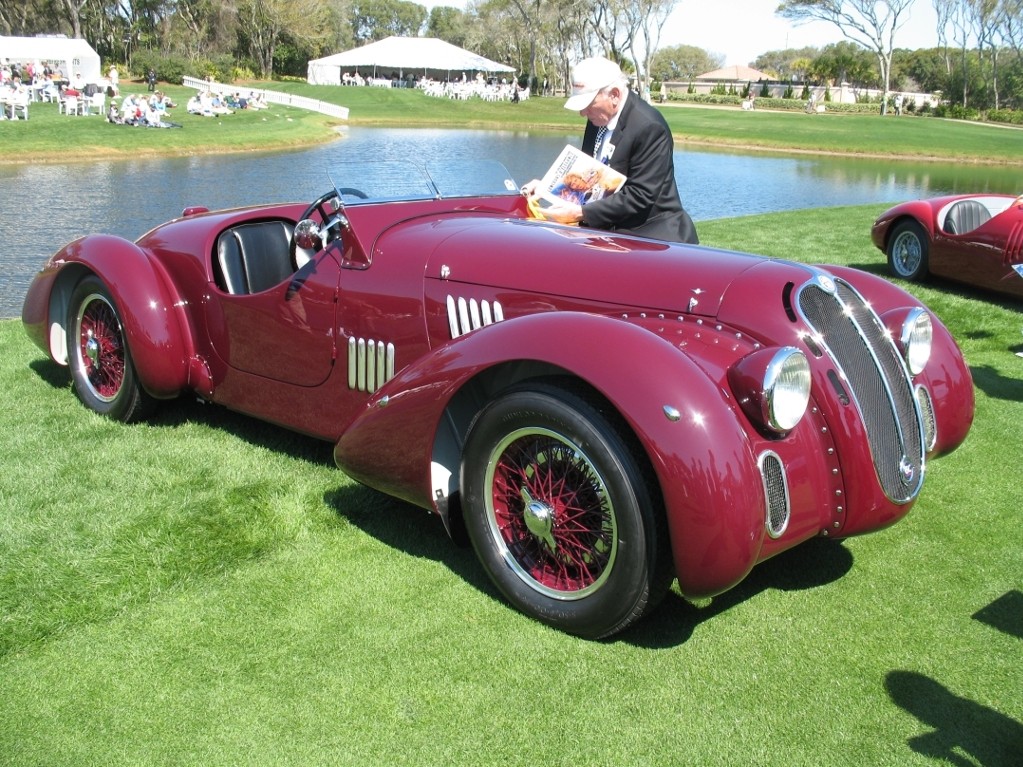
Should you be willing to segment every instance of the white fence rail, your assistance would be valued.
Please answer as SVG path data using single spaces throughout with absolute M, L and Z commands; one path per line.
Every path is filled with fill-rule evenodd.
M 232 92 L 256 93 L 267 103 L 280 104 L 317 112 L 342 119 L 348 119 L 349 108 L 322 101 L 272 90 L 245 88 L 241 88 L 195 77 L 185 76 L 183 80 L 183 85 L 201 91 L 215 91 L 223 93 Z

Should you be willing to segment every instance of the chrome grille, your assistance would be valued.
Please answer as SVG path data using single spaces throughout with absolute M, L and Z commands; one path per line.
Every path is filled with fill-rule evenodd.
M 761 455 L 759 462 L 766 500 L 766 530 L 773 539 L 781 536 L 787 527 L 790 514 L 790 508 L 783 466 L 779 457 L 773 451 Z
M 918 493 L 923 479 L 924 457 L 923 428 L 913 389 L 900 356 L 879 318 L 852 287 L 844 282 L 822 276 L 800 289 L 799 309 L 810 326 L 819 336 L 846 380 L 865 427 L 876 472 L 882 488 L 890 499 L 900 503 L 909 501 Z

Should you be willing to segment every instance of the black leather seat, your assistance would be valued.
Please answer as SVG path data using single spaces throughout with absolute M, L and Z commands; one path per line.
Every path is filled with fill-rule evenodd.
M 268 221 L 238 226 L 224 232 L 218 239 L 216 255 L 217 283 L 226 292 L 237 295 L 261 292 L 281 283 L 293 273 L 290 253 L 291 225 L 282 221 Z
M 943 224 L 943 230 L 949 234 L 964 234 L 974 230 L 992 218 L 990 212 L 986 206 L 975 200 L 960 200 L 950 207 Z

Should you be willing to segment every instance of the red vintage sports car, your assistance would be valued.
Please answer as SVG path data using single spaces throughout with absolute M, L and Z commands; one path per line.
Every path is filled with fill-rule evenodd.
M 465 530 L 483 567 L 511 604 L 541 622 L 584 637 L 608 637 L 650 611 L 676 578 L 683 595 L 706 598 L 735 586 L 758 563 L 815 536 L 847 537 L 886 527 L 907 514 L 921 490 L 928 458 L 954 450 L 966 437 L 975 410 L 971 375 L 948 329 L 912 296 L 877 276 L 846 268 L 825 268 L 696 246 L 684 246 L 530 219 L 518 187 L 501 168 L 472 174 L 474 189 L 446 193 L 444 179 L 407 168 L 386 172 L 381 194 L 367 171 L 349 171 L 349 188 L 333 188 L 311 204 L 281 204 L 213 212 L 197 207 L 132 241 L 101 235 L 78 238 L 51 257 L 31 285 L 22 312 L 27 333 L 57 364 L 68 365 L 76 392 L 87 407 L 121 421 L 143 418 L 153 404 L 191 391 L 208 401 L 332 442 L 337 465 L 359 482 L 434 512 L 452 534 Z
M 873 244 L 887 255 L 889 268 L 894 276 L 913 281 L 923 280 L 930 274 L 1023 300 L 1023 196 L 986 194 L 976 195 L 946 196 L 903 203 L 888 210 L 877 219 L 871 233 Z

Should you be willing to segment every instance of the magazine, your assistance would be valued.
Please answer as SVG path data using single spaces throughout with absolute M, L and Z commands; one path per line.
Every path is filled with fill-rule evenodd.
M 588 202 L 598 200 L 617 191 L 627 181 L 626 176 L 592 157 L 585 154 L 575 147 L 567 145 L 542 179 L 538 190 L 540 198 L 548 204 L 567 201 L 582 205 Z

